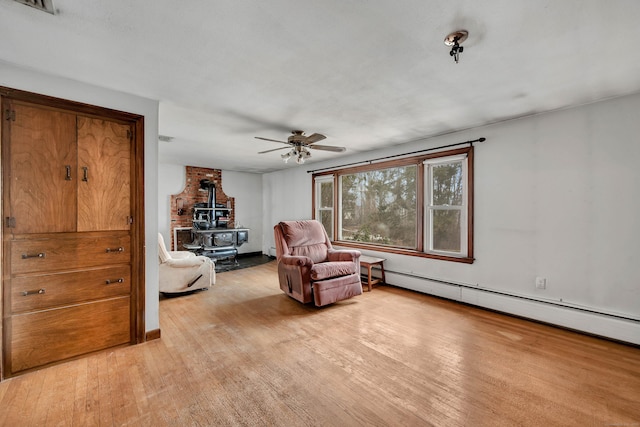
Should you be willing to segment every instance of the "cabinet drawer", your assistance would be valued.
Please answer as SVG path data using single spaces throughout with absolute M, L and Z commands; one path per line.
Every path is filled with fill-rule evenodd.
M 88 270 L 81 272 L 61 273 L 44 275 L 16 277 L 11 280 L 11 309 L 13 313 L 36 310 L 117 296 L 130 294 L 131 284 L 131 276 L 130 265 L 109 268 Z
M 130 344 L 130 297 L 121 297 L 64 308 L 15 315 L 10 318 L 11 330 L 10 354 L 11 370 L 13 374 L 30 368 L 123 344 Z
M 13 275 L 19 274 L 58 271 L 92 267 L 114 264 L 129 264 L 131 259 L 130 242 L 129 235 L 94 237 L 73 236 L 69 237 L 22 240 L 15 240 L 11 242 L 11 271 Z

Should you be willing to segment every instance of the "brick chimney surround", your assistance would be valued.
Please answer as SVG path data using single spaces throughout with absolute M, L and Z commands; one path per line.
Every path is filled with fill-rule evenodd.
M 185 187 L 181 193 L 170 196 L 170 212 L 172 248 L 174 247 L 174 228 L 179 227 L 192 227 L 193 223 L 193 208 L 196 203 L 207 203 L 208 192 L 200 188 L 200 180 L 206 180 L 215 182 L 216 193 L 215 198 L 215 202 L 230 207 L 229 218 L 227 228 L 234 228 L 235 224 L 235 199 L 226 195 L 222 188 L 222 171 L 219 169 L 213 169 L 190 166 L 186 166 L 186 182 Z M 181 238 L 185 233 L 178 233 L 178 248 L 180 248 L 182 243 Z M 180 205 L 183 211 L 181 216 L 178 211 Z

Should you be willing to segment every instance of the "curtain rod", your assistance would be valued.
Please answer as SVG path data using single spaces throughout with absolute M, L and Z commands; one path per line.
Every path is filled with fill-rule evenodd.
M 344 167 L 367 163 L 371 164 L 374 162 L 393 158 L 398 157 L 427 152 L 444 148 L 448 148 L 461 145 L 470 144 L 473 146 L 473 143 L 478 142 L 484 142 L 487 138 L 481 137 L 477 139 L 468 141 L 435 147 L 427 149 L 421 150 L 400 154 L 393 155 L 367 160 L 345 164 L 337 166 L 323 168 L 312 170 L 307 171 L 307 173 L 313 173 L 321 171 L 325 171 L 344 168 Z

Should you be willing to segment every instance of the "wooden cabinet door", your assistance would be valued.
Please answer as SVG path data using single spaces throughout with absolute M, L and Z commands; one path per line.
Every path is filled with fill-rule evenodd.
M 131 214 L 131 129 L 129 125 L 119 123 L 107 120 L 78 116 L 77 124 L 78 152 L 78 172 L 80 176 L 78 184 L 78 231 L 93 231 L 130 230 L 129 218 Z
M 10 139 L 9 204 L 10 212 L 4 215 L 15 219 L 12 233 L 76 232 L 77 207 L 76 202 L 77 165 L 76 142 L 76 115 L 54 110 L 14 102 L 11 107 L 15 115 L 15 120 L 10 123 Z

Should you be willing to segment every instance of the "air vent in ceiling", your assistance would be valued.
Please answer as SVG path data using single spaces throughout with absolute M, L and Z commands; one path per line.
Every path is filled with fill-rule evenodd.
M 51 14 L 55 14 L 55 10 L 53 4 L 53 0 L 15 0 L 16 2 L 33 7 L 37 9 Z

